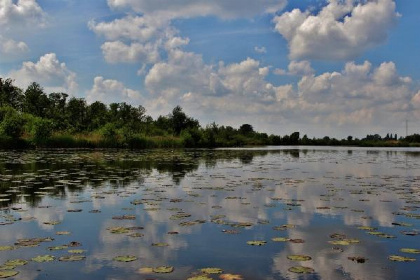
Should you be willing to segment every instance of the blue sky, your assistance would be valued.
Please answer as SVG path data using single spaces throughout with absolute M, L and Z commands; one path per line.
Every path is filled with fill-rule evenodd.
M 369 133 L 405 135 L 405 120 L 410 119 L 410 133 L 419 132 L 420 104 L 420 38 L 418 34 L 420 1 L 368 0 L 306 0 L 302 1 L 280 0 L 69 0 L 0 0 L 0 76 L 13 78 L 16 84 L 24 88 L 32 81 L 40 82 L 46 92 L 63 91 L 91 102 L 97 100 L 105 102 L 128 102 L 134 105 L 143 105 L 153 117 L 170 112 L 175 105 L 181 105 L 187 113 L 199 119 L 202 126 L 212 122 L 236 127 L 248 122 L 261 131 L 283 135 L 296 131 L 316 137 L 327 135 L 340 138 L 349 135 L 362 137 Z

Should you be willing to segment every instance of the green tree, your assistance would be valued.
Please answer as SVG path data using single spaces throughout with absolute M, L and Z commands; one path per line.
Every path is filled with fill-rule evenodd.
M 72 127 L 74 131 L 78 132 L 82 132 L 86 129 L 88 120 L 87 119 L 87 106 L 86 101 L 82 98 L 78 98 L 72 97 L 67 104 L 66 108 L 66 112 L 67 122 L 68 123 L 70 127 Z
M 10 106 L 15 109 L 21 109 L 22 102 L 23 98 L 23 94 L 21 89 L 13 85 L 13 80 L 0 78 L 0 107 L 9 106 Z
M 30 84 L 26 90 L 24 94 L 23 103 L 23 111 L 42 118 L 46 117 L 47 113 L 49 109 L 49 100 L 42 87 L 38 84 L 34 82 L 34 83 Z
M 248 124 L 244 124 L 240 126 L 239 131 L 242 135 L 249 136 L 249 135 L 254 133 L 254 129 L 253 129 L 252 125 Z
M 173 110 L 171 115 L 169 117 L 170 120 L 172 125 L 173 131 L 176 136 L 180 135 L 181 131 L 185 129 L 191 129 L 200 127 L 198 121 L 194 119 L 189 117 L 184 113 L 182 108 L 180 106 L 176 106 Z
M 88 129 L 90 131 L 92 131 L 98 129 L 106 124 L 110 120 L 109 116 L 109 112 L 107 106 L 103 103 L 99 101 L 96 101 L 88 106 L 87 111 L 87 119 L 89 120 Z

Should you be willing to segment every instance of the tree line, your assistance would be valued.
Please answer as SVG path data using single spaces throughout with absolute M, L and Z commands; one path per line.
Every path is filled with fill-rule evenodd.
M 24 90 L 14 85 L 14 80 L 0 78 L 0 148 L 54 147 L 83 148 L 109 147 L 122 148 L 172 148 L 185 147 L 189 148 L 206 147 L 228 147 L 253 145 L 359 145 L 377 143 L 390 143 L 395 140 L 399 144 L 404 142 L 388 135 L 384 139 L 377 135 L 369 136 L 362 140 L 354 139 L 350 136 L 346 139 L 338 140 L 327 137 L 320 139 L 310 139 L 305 135 L 302 139 L 299 132 L 295 132 L 289 135 L 282 136 L 256 132 L 251 124 L 243 124 L 238 129 L 213 123 L 204 127 L 195 119 L 187 115 L 180 106 L 176 106 L 169 114 L 154 119 L 146 113 L 146 109 L 142 106 L 135 106 L 125 103 L 112 103 L 108 105 L 98 101 L 88 104 L 83 98 L 69 97 L 67 93 L 56 92 L 47 94 L 39 84 L 34 82 Z M 420 142 L 419 136 L 415 134 L 406 139 L 411 143 Z

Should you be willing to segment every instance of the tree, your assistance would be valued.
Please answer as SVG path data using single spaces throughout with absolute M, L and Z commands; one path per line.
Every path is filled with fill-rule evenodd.
M 103 103 L 99 101 L 96 101 L 88 106 L 87 111 L 87 118 L 89 121 L 88 130 L 91 131 L 95 130 L 105 125 L 109 120 L 108 114 L 108 110 L 107 106 Z
M 300 133 L 299 132 L 295 132 L 291 134 L 290 137 L 290 144 L 295 145 L 299 144 Z
M 13 85 L 13 80 L 9 79 L 4 79 L 0 78 L 0 107 L 9 106 L 15 109 L 21 109 L 22 102 L 23 98 L 23 94 L 21 89 Z
M 188 129 L 199 128 L 199 125 L 198 121 L 194 119 L 189 117 L 185 114 L 180 106 L 176 106 L 173 110 L 171 116 L 170 114 L 169 118 L 171 122 L 173 131 L 176 136 L 180 135 L 181 131 L 185 129 Z
M 72 97 L 69 101 L 66 107 L 66 115 L 68 124 L 72 126 L 72 127 L 75 131 L 80 132 L 85 130 L 87 125 L 87 118 L 86 120 L 87 112 L 87 108 L 86 101 L 82 98 L 78 98 Z
M 23 103 L 23 111 L 42 118 L 46 117 L 49 107 L 50 102 L 42 87 L 38 84 L 34 82 L 34 83 L 30 84 L 26 90 L 24 94 Z
M 254 133 L 254 129 L 253 129 L 252 125 L 248 124 L 244 124 L 240 126 L 239 131 L 242 135 L 249 135 L 253 133 Z

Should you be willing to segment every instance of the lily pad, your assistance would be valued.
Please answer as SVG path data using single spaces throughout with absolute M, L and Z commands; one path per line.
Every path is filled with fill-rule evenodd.
M 115 261 L 122 262 L 131 262 L 137 260 L 138 258 L 134 256 L 128 255 L 124 255 L 126 256 L 118 256 L 112 259 Z
M 39 255 L 41 256 L 37 256 L 31 259 L 32 261 L 40 263 L 45 262 L 50 262 L 55 260 L 55 257 L 50 255 Z
M 166 247 L 170 245 L 166 243 L 152 243 L 151 247 L 152 246 L 157 247 Z
M 80 261 L 84 260 L 86 257 L 82 255 L 69 255 L 67 256 L 63 256 L 59 258 L 59 261 L 67 262 Z
M 0 251 L 4 251 L 13 250 L 17 248 L 14 246 L 0 246 Z
M 201 272 L 205 274 L 219 274 L 223 273 L 223 270 L 219 268 L 204 268 L 199 270 L 201 271 Z
M 130 231 L 130 229 L 123 227 L 110 227 L 106 229 L 108 230 L 113 234 L 122 234 L 129 233 Z
M 290 241 L 290 239 L 285 237 L 275 237 L 271 239 L 273 242 L 286 242 Z
M 403 262 L 412 262 L 417 260 L 414 258 L 405 257 L 396 255 L 392 255 L 387 258 L 392 261 Z
M 420 254 L 420 250 L 419 249 L 407 248 L 403 248 L 399 250 L 401 251 L 399 252 L 407 253 L 416 254 Z
M 15 276 L 20 273 L 18 271 L 10 270 L 0 270 L 0 278 L 7 278 Z
M 287 270 L 290 272 L 301 274 L 311 274 L 315 272 L 313 268 L 301 266 L 294 266 L 296 267 L 292 267 Z
M 4 265 L 0 266 L 0 271 L 5 270 L 13 270 L 17 267 L 13 266 L 7 265 Z
M 174 271 L 174 267 L 170 266 L 159 266 L 161 267 L 157 267 L 153 268 L 153 272 L 156 273 L 172 273 Z
M 4 265 L 9 266 L 14 266 L 14 267 L 18 266 L 22 266 L 27 264 L 28 262 L 28 261 L 21 259 L 16 259 L 12 260 L 8 260 L 5 264 L 4 262 Z
M 357 239 L 342 239 L 344 240 L 339 240 L 329 241 L 330 244 L 336 245 L 340 245 L 347 246 L 351 244 L 359 243 L 361 242 Z
M 52 251 L 63 250 L 67 249 L 69 247 L 66 245 L 61 245 L 63 246 L 58 246 L 48 247 L 48 250 Z
M 253 246 L 261 246 L 266 245 L 267 242 L 265 241 L 247 241 L 247 244 Z
M 72 250 L 68 250 L 69 253 L 74 254 L 81 254 L 85 252 L 86 252 L 86 250 L 78 249 L 74 249 Z
M 308 261 L 312 259 L 310 256 L 302 255 L 290 255 L 286 257 L 290 260 L 297 261 Z

